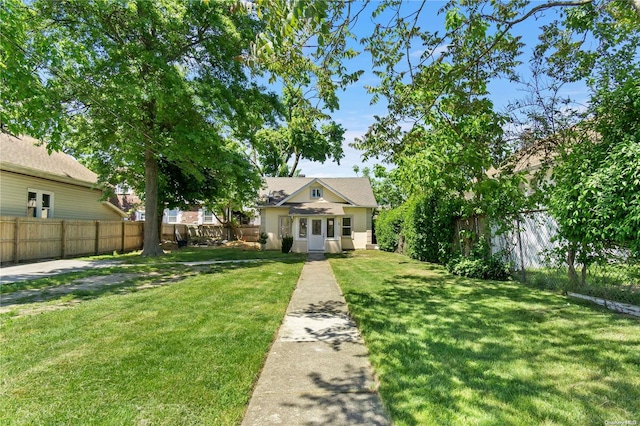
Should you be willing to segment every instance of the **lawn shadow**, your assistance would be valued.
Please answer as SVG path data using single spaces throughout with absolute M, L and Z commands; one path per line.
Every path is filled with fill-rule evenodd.
M 124 295 L 180 282 L 186 279 L 202 275 L 218 275 L 240 269 L 257 268 L 268 264 L 281 263 L 288 264 L 302 262 L 301 259 L 289 258 L 291 259 L 266 259 L 255 262 L 224 263 L 207 265 L 197 264 L 189 266 L 180 263 L 115 266 L 96 270 L 80 270 L 38 279 L 32 282 L 28 280 L 4 285 L 5 287 L 15 285 L 17 290 L 0 295 L 0 313 L 12 312 L 17 309 L 20 315 L 42 312 L 40 304 L 49 303 L 49 310 L 53 310 L 58 302 L 61 309 L 76 303 L 113 295 Z M 25 305 L 31 305 L 27 308 L 20 308 Z
M 625 370 L 639 366 L 631 355 L 640 344 L 640 332 L 637 339 L 621 342 L 596 332 L 629 321 L 598 310 L 578 309 L 559 296 L 531 290 L 517 283 L 471 280 L 429 270 L 430 275 L 400 274 L 384 280 L 377 291 L 348 290 L 345 295 L 352 313 L 365 337 L 381 381 L 380 391 L 395 420 L 411 425 L 424 422 L 415 414 L 427 412 L 434 416 L 430 421 L 446 423 L 467 419 L 485 419 L 491 423 L 508 424 L 524 417 L 535 423 L 553 422 L 563 424 L 581 423 L 574 417 L 576 410 L 589 422 L 602 423 L 607 420 L 601 405 L 613 406 L 617 412 L 634 413 L 635 401 L 640 400 L 640 388 L 623 380 Z M 547 400 L 572 402 L 571 411 L 554 404 L 546 404 Z
M 343 344 L 348 343 L 363 343 L 355 323 L 347 311 L 346 303 L 336 300 L 328 300 L 309 304 L 303 307 L 295 309 L 287 313 L 281 334 L 281 339 L 285 341 L 315 341 L 325 343 L 335 351 L 340 351 Z
M 380 426 L 389 424 L 385 410 L 375 390 L 375 385 L 371 380 L 370 373 L 365 368 L 346 365 L 342 371 L 336 372 L 330 379 L 317 372 L 310 373 L 308 376 L 316 388 L 313 392 L 303 393 L 300 398 L 303 402 L 297 403 L 286 402 L 282 403 L 282 407 L 294 408 L 308 415 L 299 424 L 312 426 L 329 425 L 348 425 L 346 424 Z

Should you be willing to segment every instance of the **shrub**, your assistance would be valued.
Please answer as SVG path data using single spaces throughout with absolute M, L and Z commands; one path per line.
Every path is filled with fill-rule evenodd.
M 443 194 L 432 193 L 415 197 L 408 201 L 406 205 L 406 211 L 402 233 L 405 239 L 406 249 L 406 254 L 414 259 L 436 263 L 445 264 L 452 256 L 452 244 L 455 232 L 455 224 L 462 206 L 462 200 Z
M 452 258 L 447 265 L 447 269 L 452 273 L 456 275 L 472 278 L 487 279 L 505 281 L 510 278 L 510 272 L 508 266 L 498 257 L 495 255 L 485 259 L 476 259 L 461 257 Z
M 393 252 L 397 252 L 401 236 L 402 224 L 404 217 L 404 210 L 401 206 L 397 208 L 388 210 L 384 210 L 379 213 L 375 226 L 377 243 L 380 249 L 384 251 Z
M 291 236 L 283 236 L 282 241 L 282 253 L 288 253 L 290 252 L 293 245 L 293 237 Z
M 268 234 L 264 232 L 260 232 L 259 238 L 259 242 L 261 245 L 265 245 L 267 243 L 268 239 Z

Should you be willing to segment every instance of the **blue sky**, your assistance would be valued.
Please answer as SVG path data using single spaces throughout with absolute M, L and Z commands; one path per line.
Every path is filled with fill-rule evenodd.
M 361 69 L 365 71 L 359 81 L 340 93 L 340 109 L 332 114 L 334 120 L 342 125 L 346 130 L 343 146 L 345 157 L 340 161 L 340 165 L 334 162 L 315 163 L 304 160 L 300 164 L 301 172 L 309 177 L 335 177 L 356 176 L 352 166 L 357 165 L 361 169 L 366 166 L 371 167 L 376 161 L 363 162 L 361 152 L 349 146 L 355 137 L 362 136 L 373 122 L 374 115 L 384 115 L 386 111 L 384 100 L 375 105 L 370 105 L 370 95 L 366 92 L 365 85 L 375 85 L 377 78 L 371 71 L 371 58 L 361 45 L 353 44 L 353 48 L 363 53 L 348 64 L 353 70 Z M 517 71 L 526 77 L 529 73 L 528 59 L 537 40 L 540 26 L 547 22 L 555 15 L 556 11 L 547 11 L 536 18 L 532 18 L 522 23 L 513 30 L 514 34 L 521 36 L 526 45 L 522 59 L 524 63 Z M 505 108 L 509 101 L 524 97 L 523 87 L 505 80 L 493 82 L 490 86 L 492 100 L 499 109 Z M 444 16 L 435 13 L 445 2 L 432 1 L 428 3 L 429 10 L 423 10 L 419 22 L 421 28 L 434 30 L 443 27 Z M 374 25 L 371 21 L 370 13 L 363 13 L 354 29 L 354 33 L 359 37 L 370 35 Z M 564 93 L 569 94 L 579 102 L 584 102 L 586 98 L 586 90 L 583 84 L 566 85 Z M 420 56 L 421 51 L 417 45 L 410 55 Z M 414 3 L 407 2 L 406 6 L 409 10 Z

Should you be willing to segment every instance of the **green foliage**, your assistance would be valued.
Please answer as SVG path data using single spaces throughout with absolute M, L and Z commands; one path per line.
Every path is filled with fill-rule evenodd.
M 409 195 L 435 191 L 453 192 L 461 197 L 471 193 L 479 210 L 486 211 L 485 202 L 495 194 L 489 194 L 489 189 L 500 189 L 499 185 L 485 185 L 484 181 L 494 179 L 485 172 L 504 158 L 505 148 L 502 136 L 505 117 L 496 111 L 488 96 L 487 85 L 492 78 L 505 75 L 513 77 L 512 69 L 522 44 L 508 33 L 508 20 L 513 18 L 512 11 L 496 7 L 492 16 L 487 15 L 484 2 L 469 2 L 462 7 L 456 2 L 449 2 L 437 12 L 446 22 L 444 33 L 426 31 L 418 27 L 414 15 L 408 12 L 404 17 L 400 12 L 400 5 L 392 1 L 380 2 L 374 16 L 393 11 L 395 17 L 390 23 L 378 25 L 371 36 L 364 39 L 373 58 L 380 81 L 378 86 L 369 88 L 374 100 L 384 96 L 389 105 L 387 116 L 378 117 L 362 139 L 353 145 L 364 150 L 367 157 L 379 157 L 397 165 L 396 175 L 403 186 L 402 190 Z M 406 53 L 418 47 L 413 44 L 420 43 L 420 50 L 424 52 L 415 64 Z M 487 32 L 492 18 L 498 32 L 505 29 L 498 37 Z M 412 123 L 409 128 L 397 126 L 400 121 Z M 428 13 L 421 7 L 414 13 Z
M 284 253 L 288 253 L 290 252 L 293 245 L 293 236 L 283 236 L 282 239 L 282 243 L 281 252 Z
M 261 231 L 259 237 L 259 243 L 262 245 L 266 244 L 268 240 L 268 234 L 263 231 Z
M 456 275 L 472 278 L 487 279 L 505 281 L 510 279 L 511 275 L 509 265 L 504 262 L 502 254 L 498 253 L 492 255 L 488 240 L 482 235 L 471 249 L 469 256 L 457 256 L 450 259 L 446 265 L 448 271 Z
M 391 252 L 398 251 L 405 213 L 405 209 L 401 207 L 396 207 L 398 208 L 381 210 L 376 220 L 375 224 L 376 240 L 378 245 L 381 250 Z
M 328 160 L 339 162 L 344 155 L 342 147 L 344 128 L 331 119 L 327 111 L 332 112 L 339 108 L 336 91 L 357 80 L 362 71 L 347 72 L 344 62 L 358 54 L 345 43 L 352 35 L 344 20 L 345 9 L 350 8 L 346 2 L 319 2 L 276 0 L 259 0 L 255 2 L 257 13 L 264 25 L 251 52 L 250 62 L 260 70 L 270 74 L 270 82 L 277 82 L 282 85 L 280 120 L 268 128 L 259 129 L 250 140 L 252 152 L 264 176 L 294 176 L 299 172 L 298 165 L 302 159 L 323 163 Z
M 262 107 L 273 98 L 250 81 L 247 66 L 236 58 L 244 52 L 248 52 L 262 24 L 254 14 L 230 1 L 208 2 L 185 2 L 174 0 L 111 2 L 72 0 L 61 3 L 35 1 L 21 6 L 30 9 L 31 16 L 24 23 L 32 36 L 25 44 L 46 43 L 49 54 L 32 59 L 41 69 L 35 71 L 46 86 L 48 99 L 59 99 L 65 112 L 52 131 L 65 143 L 50 146 L 55 149 L 63 148 L 99 174 L 102 181 L 114 184 L 126 184 L 145 197 L 146 221 L 144 255 L 161 254 L 157 229 L 159 213 L 163 208 L 236 196 L 245 201 L 258 185 L 257 171 L 251 165 L 239 145 L 228 139 L 250 118 L 252 122 L 269 119 L 270 112 Z M 49 138 L 47 128 L 35 137 Z
M 460 199 L 442 194 L 434 194 L 415 196 L 406 203 L 402 233 L 405 239 L 405 253 L 412 258 L 423 261 L 443 264 L 447 262 L 452 254 L 452 245 L 454 237 L 456 220 L 460 217 L 463 203 Z
M 406 197 L 401 188 L 401 184 L 398 180 L 396 170 L 387 171 L 383 166 L 376 164 L 373 169 L 373 173 L 367 166 L 362 169 L 362 175 L 369 179 L 376 199 L 379 205 L 392 208 L 398 207 L 406 201 Z M 360 168 L 356 165 L 353 170 L 357 175 L 360 171 Z
M 471 278 L 486 279 L 505 281 L 510 279 L 510 273 L 508 265 L 502 260 L 500 256 L 494 255 L 487 258 L 473 258 L 457 257 L 450 260 L 447 264 L 447 270 L 455 275 L 457 275 Z
M 549 210 L 558 223 L 559 233 L 571 250 L 577 251 L 577 262 L 589 262 L 593 255 L 611 247 L 619 246 L 627 248 L 635 255 L 640 254 L 640 160 L 640 129 L 637 125 L 637 119 L 640 115 L 640 95 L 639 72 L 618 86 L 605 89 L 596 96 L 595 116 L 591 122 L 585 124 L 592 130 L 584 138 L 576 140 L 561 153 L 553 174 L 554 184 L 550 189 Z

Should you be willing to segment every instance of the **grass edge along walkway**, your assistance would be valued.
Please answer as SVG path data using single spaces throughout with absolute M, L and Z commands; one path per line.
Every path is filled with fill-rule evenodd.
M 0 379 L 3 383 L 0 401 L 0 423 L 9 425 L 28 424 L 209 424 L 231 425 L 239 423 L 249 400 L 250 393 L 280 323 L 302 267 L 302 261 L 294 259 L 287 262 L 236 265 L 191 277 L 172 285 L 128 294 L 104 296 L 81 304 L 72 309 L 50 312 L 26 318 L 9 318 L 2 321 Z
M 527 287 L 519 283 L 475 280 L 452 276 L 439 266 L 414 261 L 404 256 L 381 252 L 356 252 L 330 258 L 331 265 L 369 350 L 370 360 L 380 381 L 380 394 L 396 425 L 467 424 L 510 424 L 527 425 L 548 424 L 579 425 L 621 421 L 640 421 L 640 324 L 638 320 L 555 294 Z

